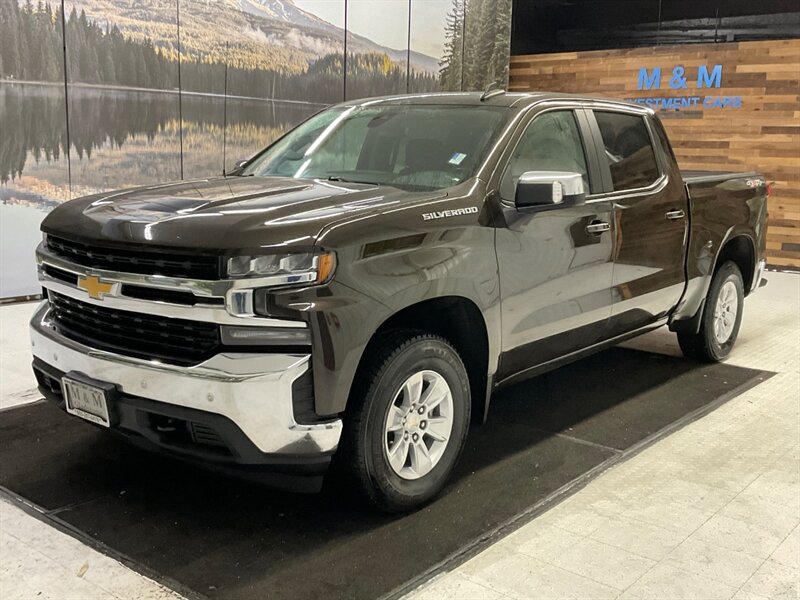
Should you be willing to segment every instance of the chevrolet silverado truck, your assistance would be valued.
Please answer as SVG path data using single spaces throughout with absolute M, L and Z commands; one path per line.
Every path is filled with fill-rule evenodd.
M 42 393 L 69 413 L 155 449 L 216 466 L 274 474 L 278 484 L 313 492 L 331 465 L 382 510 L 398 512 L 417 508 L 440 492 L 460 456 L 471 423 L 485 421 L 495 390 L 664 325 L 675 331 L 685 356 L 708 361 L 724 360 L 737 339 L 745 296 L 759 286 L 764 268 L 768 185 L 759 173 L 681 173 L 661 123 L 650 109 L 614 101 L 548 93 L 495 92 L 410 95 L 348 102 L 317 113 L 225 176 L 98 194 L 66 202 L 44 218 L 37 262 L 45 298 L 32 320 L 33 366 Z

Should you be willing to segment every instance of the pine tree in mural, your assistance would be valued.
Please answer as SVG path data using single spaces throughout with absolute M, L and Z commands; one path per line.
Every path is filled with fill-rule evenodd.
M 0 35 L 0 61 L 2 61 L 2 69 L 0 69 L 0 76 L 7 77 L 14 77 L 21 73 L 20 48 L 20 41 L 19 36 L 20 28 L 20 12 L 16 2 L 8 2 L 4 0 L 0 5 L 0 23 L 4 24 L 2 35 Z
M 510 30 L 511 0 L 453 0 L 453 5 L 447 17 L 445 33 L 446 42 L 444 55 L 440 64 L 440 83 L 444 91 L 468 90 L 484 90 L 492 81 L 501 87 L 507 86 L 510 45 Z
M 444 54 L 440 63 L 440 86 L 445 91 L 456 91 L 461 89 L 461 84 L 464 46 L 463 41 L 465 9 L 465 0 L 453 0 L 452 10 L 446 16 L 445 45 Z
M 50 4 L 44 4 L 40 1 L 35 8 L 30 0 L 20 9 L 16 2 L 3 0 L 0 3 L 0 78 L 21 80 L 56 81 L 62 77 L 60 51 L 61 44 L 60 11 L 52 8 Z

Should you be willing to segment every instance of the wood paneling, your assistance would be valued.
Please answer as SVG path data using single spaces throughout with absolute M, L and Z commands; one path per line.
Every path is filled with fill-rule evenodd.
M 555 91 L 606 96 L 610 98 L 704 96 L 742 96 L 741 109 L 660 110 L 659 115 L 665 124 L 681 167 L 685 169 L 728 170 L 758 170 L 773 184 L 769 202 L 768 263 L 775 266 L 800 268 L 800 40 L 774 41 L 664 46 L 648 48 L 537 55 L 511 56 L 509 91 Z M 717 64 L 723 65 L 722 86 L 718 89 L 696 89 L 697 68 L 702 64 L 711 69 Z M 637 90 L 639 68 L 662 68 L 662 89 Z M 673 90 L 668 87 L 673 68 L 679 65 L 686 68 L 687 89 Z

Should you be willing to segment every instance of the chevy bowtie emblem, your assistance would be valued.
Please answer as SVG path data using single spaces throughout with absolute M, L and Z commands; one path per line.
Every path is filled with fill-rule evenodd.
M 113 285 L 109 283 L 102 282 L 99 277 L 91 275 L 93 276 L 80 276 L 78 280 L 78 287 L 86 291 L 89 297 L 100 300 L 104 295 L 108 294 L 112 291 Z

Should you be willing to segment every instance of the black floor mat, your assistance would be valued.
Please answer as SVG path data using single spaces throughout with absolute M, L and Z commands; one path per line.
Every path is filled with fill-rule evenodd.
M 139 450 L 43 402 L 0 412 L 0 485 L 44 509 L 44 516 L 61 522 L 83 537 L 127 558 L 142 571 L 178 586 L 180 591 L 216 598 L 375 598 L 400 589 L 458 553 L 477 544 L 558 489 L 582 477 L 599 465 L 617 460 L 631 449 L 766 378 L 766 373 L 723 364 L 706 366 L 688 360 L 616 348 L 510 388 L 494 398 L 488 425 L 472 428 L 465 452 L 452 482 L 437 501 L 411 516 L 388 517 L 366 511 L 333 489 L 312 497 L 273 492 L 258 485 L 225 477 Z

